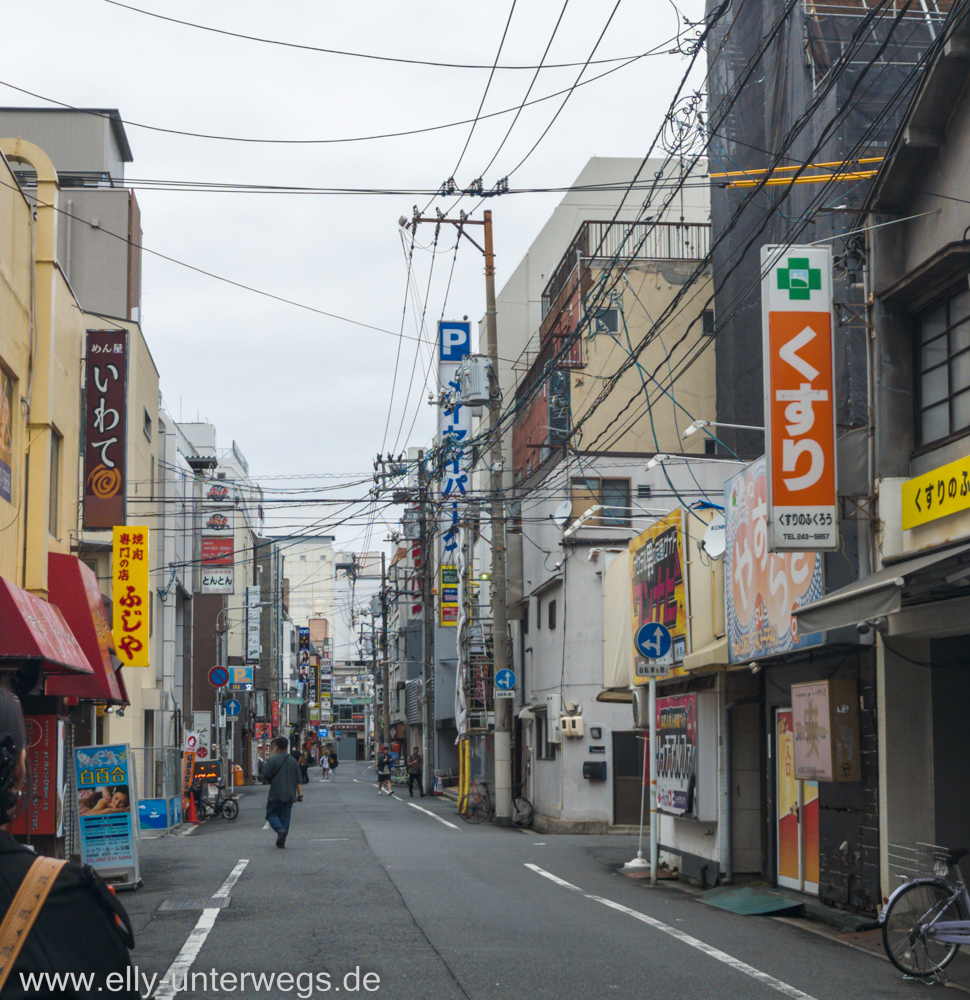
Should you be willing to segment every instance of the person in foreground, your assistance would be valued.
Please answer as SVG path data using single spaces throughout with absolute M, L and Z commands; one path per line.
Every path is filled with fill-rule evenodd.
M 126 1000 L 140 998 L 127 950 L 135 945 L 128 913 L 93 868 L 39 857 L 9 834 L 9 826 L 22 799 L 26 774 L 25 727 L 20 702 L 9 689 L 0 685 L 0 903 L 4 916 L 0 931 L 0 965 L 5 960 L 8 940 L 15 941 L 13 963 L 0 969 L 0 1000 L 21 1000 L 43 996 L 87 1000 L 108 995 Z M 62 982 L 60 987 L 34 976 L 75 973 L 73 981 Z M 24 926 L 23 915 L 33 909 L 33 926 Z M 11 906 L 23 885 L 25 894 L 16 907 Z M 49 893 L 38 905 L 30 906 L 41 898 L 49 885 Z
M 293 801 L 302 802 L 301 770 L 297 762 L 288 751 L 288 740 L 281 736 L 276 738 L 275 743 L 278 752 L 267 760 L 263 769 L 263 781 L 270 784 L 266 808 L 266 820 L 276 834 L 276 847 L 284 849 L 288 833 Z

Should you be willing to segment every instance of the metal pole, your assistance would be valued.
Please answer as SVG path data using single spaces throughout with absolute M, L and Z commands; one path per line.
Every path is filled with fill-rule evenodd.
M 657 740 L 656 697 L 656 677 L 650 674 L 648 690 L 649 731 L 649 739 L 648 752 L 650 756 L 649 765 L 650 787 L 650 884 L 655 887 L 657 883 L 658 849 L 657 803 L 657 756 L 656 752 Z
M 422 566 L 422 603 L 424 636 L 423 649 L 422 717 L 422 754 L 424 761 L 424 788 L 432 795 L 434 788 L 434 710 L 433 691 L 435 610 L 433 596 L 433 559 L 431 547 L 435 533 L 430 522 L 432 510 L 428 502 L 428 480 L 424 452 L 420 452 L 418 462 L 419 502 L 421 507 L 420 534 Z
M 492 218 L 491 211 L 484 211 L 484 238 L 486 297 L 486 329 L 488 354 L 492 364 L 495 392 L 489 411 L 491 486 L 490 512 L 492 563 L 491 595 L 493 647 L 493 692 L 495 675 L 508 667 L 508 630 L 506 582 L 506 555 L 503 486 L 503 449 L 501 425 L 501 396 L 498 377 L 499 367 Z M 495 818 L 498 825 L 511 826 L 512 801 L 511 763 L 512 698 L 493 699 L 495 718 L 494 750 L 495 758 Z
M 382 619 L 380 645 L 382 660 L 383 706 L 382 716 L 383 720 L 383 742 L 390 746 L 389 670 L 387 634 L 387 618 L 388 614 L 387 599 L 387 585 L 386 554 L 382 551 L 381 555 L 382 571 L 381 598 L 381 615 Z

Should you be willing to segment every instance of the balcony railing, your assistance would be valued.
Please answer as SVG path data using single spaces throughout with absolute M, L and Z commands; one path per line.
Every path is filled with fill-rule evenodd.
M 588 221 L 583 223 L 550 279 L 542 295 L 542 313 L 544 317 L 581 263 L 608 260 L 623 262 L 631 260 L 674 259 L 701 259 L 707 254 L 710 246 L 710 223 L 676 223 Z

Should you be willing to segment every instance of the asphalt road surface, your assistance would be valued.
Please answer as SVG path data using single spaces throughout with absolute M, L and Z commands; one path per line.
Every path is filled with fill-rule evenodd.
M 378 998 L 382 1000 L 553 1000 L 643 1000 L 646 996 L 686 1000 L 846 1000 L 926 996 L 927 986 L 902 979 L 885 961 L 788 922 L 761 917 L 742 917 L 700 904 L 692 894 L 667 886 L 652 889 L 617 872 L 617 865 L 635 854 L 635 840 L 627 837 L 556 836 L 462 823 L 448 800 L 408 798 L 406 787 L 391 798 L 377 793 L 372 765 L 343 763 L 334 783 L 323 784 L 313 772 L 302 804 L 296 804 L 286 850 L 277 850 L 273 833 L 264 827 L 265 788 L 245 788 L 237 821 L 209 820 L 189 836 L 172 835 L 140 845 L 144 889 L 122 896 L 134 922 L 137 944 L 134 954 L 143 994 L 157 998 Z M 191 909 L 159 909 L 185 900 Z

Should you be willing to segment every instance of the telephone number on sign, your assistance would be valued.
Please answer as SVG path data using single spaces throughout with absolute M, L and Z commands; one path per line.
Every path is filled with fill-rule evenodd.
M 833 516 L 831 512 L 807 514 L 800 514 L 788 513 L 779 515 L 778 519 L 780 524 L 786 527 L 807 526 L 830 526 L 833 522 Z M 828 537 L 821 535 L 817 535 L 814 537 Z
M 810 534 L 808 533 L 801 533 L 797 534 L 791 533 L 783 533 L 782 537 L 787 541 L 807 541 L 811 540 L 820 541 L 829 541 L 831 537 L 827 532 Z

